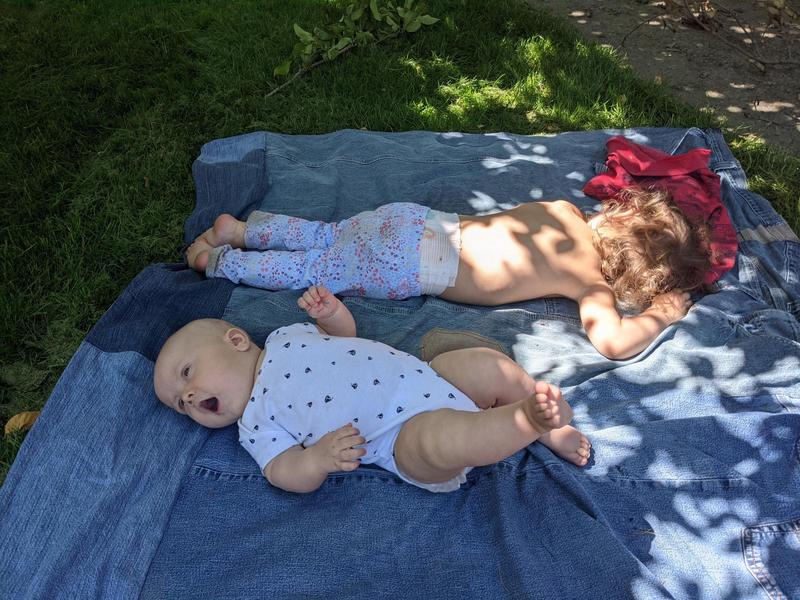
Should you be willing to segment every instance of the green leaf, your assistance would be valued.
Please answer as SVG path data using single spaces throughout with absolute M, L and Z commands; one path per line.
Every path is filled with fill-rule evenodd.
M 348 37 L 344 37 L 335 45 L 332 48 L 333 50 L 340 51 L 352 42 L 352 38 Z
M 377 0 L 370 0 L 370 10 L 374 19 L 377 21 L 381 21 L 382 16 L 380 11 L 378 7 Z
M 422 22 L 420 18 L 416 18 L 405 25 L 405 31 L 410 32 L 414 32 L 420 29 Z
M 286 60 L 274 68 L 273 72 L 274 76 L 286 76 L 289 72 L 291 68 L 291 60 Z
M 302 29 L 299 25 L 295 23 L 293 27 L 295 33 L 300 40 L 305 43 L 312 42 L 313 38 L 312 34 Z
M 314 35 L 320 40 L 328 40 L 332 37 L 331 36 L 327 31 L 318 27 L 314 27 Z
M 293 49 L 292 56 L 295 57 L 302 57 L 305 46 L 302 42 L 298 42 L 294 44 Z
M 416 32 L 424 25 L 431 25 L 441 20 L 426 14 L 427 7 L 425 2 L 418 0 L 349 0 L 337 22 L 321 27 L 314 27 L 312 34 L 295 22 L 292 29 L 299 40 L 294 46 L 291 57 L 275 67 L 273 72 L 275 76 L 286 76 L 294 68 L 301 66 L 299 73 L 303 72 L 313 63 L 318 60 L 331 61 L 352 45 L 365 46 L 369 43 L 378 43 L 395 36 L 401 31 Z

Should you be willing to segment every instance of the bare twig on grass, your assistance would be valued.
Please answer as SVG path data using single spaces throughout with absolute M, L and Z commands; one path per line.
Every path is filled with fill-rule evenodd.
M 278 86 L 272 89 L 269 93 L 264 96 L 268 98 L 275 94 L 289 85 L 312 69 L 326 62 L 331 62 L 325 59 L 320 59 L 315 62 L 301 68 L 297 70 L 291 78 Z M 353 48 L 356 45 L 351 43 L 343 48 L 340 54 L 344 54 Z
M 624 46 L 627 38 L 637 30 L 643 25 L 651 21 L 655 18 L 648 16 L 647 18 L 641 21 L 637 24 L 629 31 L 625 34 L 620 42 L 619 46 L 620 48 Z

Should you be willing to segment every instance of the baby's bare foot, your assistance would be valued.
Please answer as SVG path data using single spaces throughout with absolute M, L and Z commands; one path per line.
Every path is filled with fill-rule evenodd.
M 209 258 L 209 252 L 212 248 L 228 244 L 234 248 L 244 248 L 245 223 L 228 214 L 221 214 L 215 221 L 214 226 L 196 238 L 186 251 L 187 261 L 190 267 L 200 272 L 204 272 Z
M 578 466 L 585 466 L 588 462 L 591 450 L 591 444 L 586 436 L 572 426 L 568 425 L 543 434 L 538 440 L 553 451 L 557 456 Z
M 534 429 L 542 433 L 567 425 L 572 418 L 572 410 L 563 398 L 561 391 L 558 387 L 538 380 L 535 385 L 535 394 L 523 402 L 523 410 L 531 425 Z

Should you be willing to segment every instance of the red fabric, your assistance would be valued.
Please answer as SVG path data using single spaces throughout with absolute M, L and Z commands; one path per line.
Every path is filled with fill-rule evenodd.
M 691 218 L 708 224 L 710 229 L 711 268 L 704 279 L 705 284 L 713 283 L 733 266 L 738 248 L 736 233 L 726 209 L 722 203 L 719 178 L 708 166 L 711 151 L 707 149 L 694 149 L 680 155 L 669 155 L 653 148 L 637 144 L 621 136 L 616 136 L 607 141 L 608 156 L 606 163 L 608 171 L 593 178 L 586 184 L 583 190 L 586 195 L 602 200 L 615 197 L 620 190 L 634 185 L 646 188 L 654 187 L 666 189 L 680 208 Z

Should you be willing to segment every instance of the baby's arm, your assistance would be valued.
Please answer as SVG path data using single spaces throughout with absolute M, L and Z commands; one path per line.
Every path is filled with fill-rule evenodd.
M 264 467 L 263 474 L 272 485 L 291 492 L 305 493 L 314 491 L 322 484 L 329 473 L 339 471 L 352 471 L 360 465 L 360 457 L 366 453 L 365 449 L 355 447 L 365 443 L 358 430 L 351 423 L 323 436 L 317 443 L 307 448 L 301 445 L 293 446 L 277 456 Z
M 650 307 L 638 315 L 629 317 L 621 317 L 616 309 L 615 298 L 610 288 L 602 283 L 589 287 L 583 297 L 579 299 L 580 318 L 590 340 L 600 353 L 611 359 L 616 360 L 628 358 L 644 350 L 662 330 L 685 315 L 691 304 L 688 293 L 674 291 L 657 296 Z
M 307 311 L 310 317 L 316 319 L 318 328 L 324 333 L 339 337 L 354 337 L 356 333 L 356 325 L 351 313 L 341 301 L 324 286 L 311 286 L 304 293 L 302 297 L 298 299 L 298 306 Z

